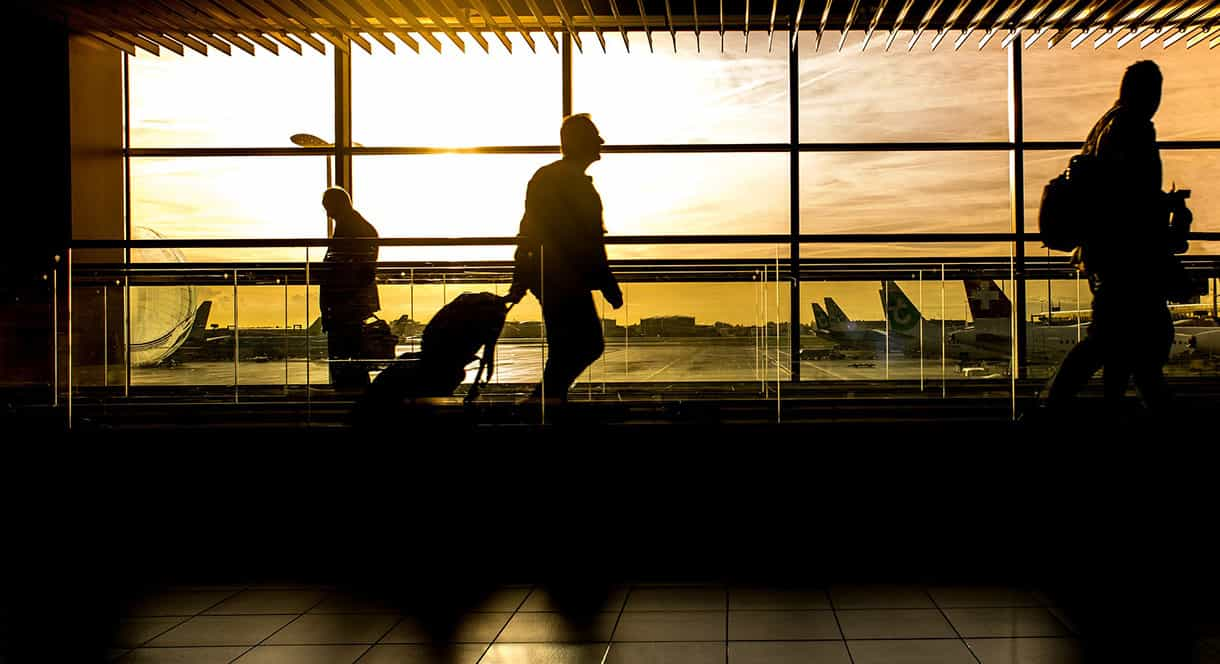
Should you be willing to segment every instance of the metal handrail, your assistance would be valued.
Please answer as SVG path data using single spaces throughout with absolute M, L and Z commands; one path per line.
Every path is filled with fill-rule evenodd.
M 911 233 L 801 234 L 795 238 L 801 244 L 933 243 L 983 243 L 1036 242 L 1042 238 L 1038 233 Z M 204 248 L 292 248 L 329 246 L 334 240 L 327 238 L 308 238 L 278 239 L 256 238 L 246 239 L 227 238 L 221 239 L 91 240 L 70 240 L 68 246 L 75 249 Z M 608 245 L 786 244 L 793 242 L 791 234 L 748 234 L 705 235 L 630 235 L 608 236 L 603 240 Z M 518 244 L 516 236 L 494 236 L 490 237 L 440 237 L 436 238 L 404 237 L 369 238 L 367 242 L 383 246 L 510 246 Z M 1192 232 L 1188 239 L 1200 241 L 1220 241 L 1220 232 Z

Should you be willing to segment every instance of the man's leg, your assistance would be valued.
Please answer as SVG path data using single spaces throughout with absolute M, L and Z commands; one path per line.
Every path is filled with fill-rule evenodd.
M 328 355 L 331 361 L 329 367 L 332 386 L 343 388 L 363 388 L 369 384 L 368 372 L 361 363 L 350 361 L 359 357 L 361 350 L 362 325 L 360 321 L 331 321 L 327 323 L 328 339 Z
M 1091 333 L 1072 348 L 1063 360 L 1059 368 L 1049 380 L 1045 389 L 1047 406 L 1059 407 L 1065 404 L 1082 390 L 1091 378 L 1103 365 L 1103 355 L 1100 341 Z
M 549 355 L 543 375 L 546 397 L 566 400 L 571 385 L 589 365 L 599 357 L 605 348 L 601 326 L 591 293 L 586 293 L 562 297 L 553 297 L 543 304 Z

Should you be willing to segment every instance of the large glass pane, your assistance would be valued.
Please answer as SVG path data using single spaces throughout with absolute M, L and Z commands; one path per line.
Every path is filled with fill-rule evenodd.
M 607 154 L 588 171 L 603 200 L 605 227 L 610 235 L 783 233 L 789 230 L 787 154 Z M 551 155 L 459 155 L 364 156 L 355 158 L 356 206 L 385 236 L 462 237 L 516 236 L 522 215 L 527 184 L 537 169 L 558 157 Z M 507 259 L 512 257 L 512 247 L 468 249 L 447 248 L 430 255 L 474 259 Z M 421 258 L 419 251 L 393 251 L 382 257 Z
M 299 133 L 312 133 L 330 142 L 334 136 L 334 73 L 332 57 L 306 48 L 303 55 L 273 56 L 264 52 L 254 57 L 234 48 L 232 56 L 203 56 L 187 50 L 185 56 L 137 57 L 129 59 L 131 144 L 135 147 L 292 147 L 290 136 Z
M 377 49 L 371 55 L 353 48 L 352 62 L 353 140 L 368 146 L 558 145 L 562 112 L 560 59 L 542 33 L 533 33 L 538 52 L 532 52 L 519 34 L 508 35 L 515 47 L 510 55 L 494 35 L 485 35 L 491 43 L 491 53 L 485 53 L 470 39 L 467 53 L 457 52 L 447 43 L 442 54 L 425 45 L 418 54 L 405 48 L 396 55 Z
M 1220 191 L 1214 183 L 1220 182 L 1220 150 L 1161 150 L 1163 173 L 1162 187 L 1167 190 L 1174 184 L 1180 189 L 1190 189 L 1191 196 L 1187 203 L 1194 214 L 1192 229 L 1197 232 L 1214 232 L 1220 229 Z M 1075 151 L 1047 150 L 1025 152 L 1025 199 L 1024 203 L 1026 227 L 1029 232 L 1037 232 L 1038 212 L 1043 187 L 1065 169 Z M 1190 255 L 1212 255 L 1220 253 L 1220 242 L 1192 241 L 1189 250 Z
M 926 45 L 935 33 L 926 32 L 913 52 L 906 49 L 913 32 L 900 31 L 891 50 L 885 51 L 886 33 L 875 33 L 864 51 L 860 51 L 865 32 L 852 30 L 842 51 L 838 49 L 838 33 L 825 34 L 820 49 L 815 50 L 815 33 L 803 33 L 798 43 L 800 78 L 800 141 L 807 142 L 962 141 L 1007 140 L 1007 56 L 995 39 L 981 52 L 972 44 L 954 52 L 951 43 L 941 44 L 934 53 Z
M 589 170 L 603 201 L 607 231 L 616 235 L 653 234 L 750 234 L 787 233 L 790 229 L 788 154 L 779 153 L 734 153 L 730 154 L 608 154 Z
M 1118 38 L 1112 38 L 1097 50 L 1092 45 L 1099 32 L 1074 50 L 1065 43 L 1048 50 L 1043 43 L 1022 51 L 1025 134 L 1026 140 L 1062 140 L 1083 141 L 1094 123 L 1117 99 L 1121 80 L 1126 67 L 1139 60 L 1153 59 L 1165 76 L 1162 103 L 1154 119 L 1159 140 L 1220 139 L 1220 96 L 1214 93 L 1220 85 L 1220 67 L 1216 67 L 1216 55 L 1202 46 L 1187 50 L 1182 41 L 1167 50 L 1154 46 L 1142 51 L 1135 42 L 1118 49 Z
M 723 51 L 717 33 L 702 33 L 698 46 L 693 32 L 678 32 L 676 53 L 668 33 L 653 32 L 654 52 L 649 53 L 643 32 L 628 33 L 633 51 L 628 54 L 620 36 L 608 34 L 606 53 L 590 38 L 582 52 L 573 57 L 573 85 L 574 111 L 590 113 L 608 144 L 655 144 L 787 142 L 789 138 L 787 39 L 786 32 L 775 33 L 776 48 L 768 51 L 765 35 L 754 34 L 747 52 L 743 33 L 726 33 Z
M 131 161 L 132 225 L 148 229 L 163 237 L 176 239 L 231 238 L 318 238 L 326 236 L 326 216 L 321 204 L 321 196 L 326 186 L 326 160 L 322 157 L 198 157 L 194 158 L 138 158 Z M 234 260 L 252 255 L 239 249 L 183 249 L 187 258 L 195 261 Z M 301 249 L 285 249 L 278 252 L 258 252 L 258 259 L 303 260 Z
M 1011 228 L 1009 205 L 1009 157 L 1007 152 L 964 151 L 960 152 L 890 152 L 802 153 L 800 166 L 801 228 L 804 233 L 1005 232 Z

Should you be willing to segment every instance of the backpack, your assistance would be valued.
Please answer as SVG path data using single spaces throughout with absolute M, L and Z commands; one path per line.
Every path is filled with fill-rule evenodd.
M 1096 194 L 1100 170 L 1095 156 L 1086 153 L 1073 156 L 1066 170 L 1048 182 L 1044 187 L 1038 214 L 1039 231 L 1043 245 L 1053 250 L 1069 252 L 1084 244 L 1089 235 L 1090 223 L 1098 201 Z
M 403 353 L 375 378 L 354 409 L 353 416 L 357 423 L 374 424 L 393 414 L 404 399 L 450 396 L 466 377 L 465 367 L 476 358 L 481 361 L 474 382 L 464 398 L 464 403 L 470 403 L 478 396 L 481 380 L 484 385 L 492 376 L 495 346 L 504 324 L 509 308 L 502 297 L 489 293 L 463 293 L 436 313 L 423 331 L 420 351 Z

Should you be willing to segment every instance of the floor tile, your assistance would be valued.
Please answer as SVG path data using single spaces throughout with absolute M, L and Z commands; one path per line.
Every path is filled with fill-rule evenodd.
M 122 619 L 113 639 L 113 645 L 128 648 L 136 647 L 167 631 L 188 619 L 184 617 L 141 617 Z
M 953 625 L 963 637 L 1036 637 L 1067 636 L 1071 632 L 1045 608 L 1036 608 L 997 608 L 945 609 L 945 613 Z
M 371 644 L 377 642 L 398 623 L 399 619 L 397 615 L 371 614 L 307 614 L 294 621 L 267 641 L 269 645 L 311 644 Z
M 319 603 L 325 595 L 323 591 L 309 590 L 244 590 L 204 612 L 211 615 L 270 614 L 299 614 L 307 611 Z
M 703 610 L 724 611 L 727 605 L 727 591 L 723 588 L 658 587 L 660 588 L 634 588 L 628 596 L 625 611 L 694 611 Z
M 619 616 L 619 613 L 602 613 L 596 617 L 590 633 L 583 635 L 574 630 L 562 614 L 554 613 L 531 612 L 515 614 L 498 638 L 496 643 L 565 642 L 587 641 L 600 642 L 609 641 Z
M 479 605 L 478 610 L 486 612 L 517 611 L 531 591 L 529 587 L 517 587 L 500 589 L 489 596 Z
M 178 591 L 152 595 L 141 598 L 132 604 L 126 613 L 131 616 L 189 616 L 197 614 L 239 593 L 241 590 L 219 590 L 217 591 Z
M 911 586 L 836 586 L 829 589 L 830 597 L 835 609 L 899 609 L 936 608 L 924 588 Z
M 400 609 L 393 601 L 336 593 L 327 596 L 318 604 L 309 610 L 309 613 L 379 613 L 384 614 L 397 613 Z
M 279 645 L 267 646 L 257 646 L 237 660 L 234 664 L 351 664 L 370 647 L 365 645 Z
M 395 644 L 391 645 L 376 645 L 359 659 L 358 664 L 436 664 L 433 657 L 434 650 L 425 645 L 411 644 L 402 645 Z M 477 644 L 455 644 L 450 652 L 450 664 L 476 664 L 486 649 L 487 645 Z
M 478 664 L 601 664 L 606 651 L 606 645 L 600 644 L 494 644 L 487 652 Z
M 982 664 L 1081 664 L 1083 660 L 1081 644 L 1075 639 L 1067 638 L 999 638 L 997 639 L 967 639 L 968 644 Z
M 469 613 L 455 631 L 453 641 L 460 643 L 490 643 L 497 636 L 513 614 L 508 612 Z M 379 643 L 428 643 L 432 641 L 433 636 L 426 633 L 419 623 L 410 618 L 405 618 L 382 639 Z
M 142 648 L 133 650 L 117 661 L 117 664 L 228 664 L 249 649 L 246 645 L 236 647 L 181 647 L 159 648 Z
M 896 610 L 840 610 L 837 614 L 845 639 L 907 639 L 930 638 L 956 638 L 956 635 L 939 610 L 911 609 L 900 609 Z
M 1033 592 L 1017 588 L 997 586 L 950 586 L 929 588 L 928 591 L 937 605 L 942 608 L 1003 607 L 1038 607 L 1044 604 Z
M 535 588 L 520 609 L 521 612 L 556 612 L 558 608 L 547 595 L 545 588 Z M 619 612 L 623 608 L 627 595 L 627 589 L 612 589 L 600 610 L 604 612 Z
M 854 664 L 978 664 L 975 658 L 960 639 L 928 639 L 922 640 L 847 641 L 847 646 L 851 654 Z
M 840 639 L 842 638 L 834 612 L 822 610 L 802 611 L 783 611 L 772 610 L 768 611 L 729 611 L 728 640 L 758 640 L 763 641 Z
M 693 612 L 667 611 L 663 612 L 623 612 L 613 636 L 614 641 L 724 641 L 726 634 L 726 613 L 709 611 Z
M 821 642 L 729 642 L 728 647 L 728 664 L 852 664 L 844 641 L 823 641 Z
M 799 610 L 831 609 L 831 605 L 826 590 L 803 590 L 742 588 L 729 590 L 729 610 L 755 610 L 776 609 Z
M 252 616 L 199 616 L 192 618 L 149 642 L 149 646 L 192 646 L 255 645 L 279 629 L 293 620 L 296 616 Z
M 612 643 L 605 664 L 725 664 L 725 645 L 722 641 L 708 643 Z

